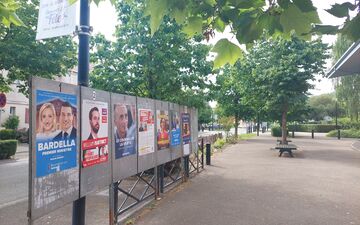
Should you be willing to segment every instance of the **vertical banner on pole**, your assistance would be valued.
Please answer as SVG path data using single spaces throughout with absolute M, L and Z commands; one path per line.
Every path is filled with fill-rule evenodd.
M 35 77 L 32 77 L 30 89 L 31 90 L 30 99 L 31 118 L 30 129 L 29 183 L 29 220 L 30 222 L 38 218 L 79 198 L 79 152 L 80 148 L 79 135 L 79 87 L 72 85 L 53 81 Z
M 190 109 L 191 113 L 191 137 L 192 149 L 192 153 L 196 153 L 196 152 L 198 149 L 198 112 L 196 108 L 192 108 Z
M 113 142 L 112 147 L 113 151 L 112 155 L 113 159 L 113 182 L 115 182 L 133 175 L 137 174 L 137 127 L 136 98 L 137 97 L 111 93 L 111 102 L 112 118 L 111 123 L 113 124 L 112 129 L 112 134 Z
M 155 145 L 156 141 L 155 136 L 155 103 L 152 99 L 137 97 L 137 104 L 138 134 L 138 173 L 155 167 L 156 165 L 156 156 Z
M 111 121 L 109 104 L 110 106 L 110 93 L 85 87 L 81 87 L 81 105 L 82 109 L 81 122 L 81 168 L 80 197 L 84 196 L 89 193 L 97 191 L 108 186 L 111 182 L 111 150 L 110 152 L 111 144 Z
M 177 104 L 173 103 L 169 103 L 170 126 L 170 142 L 171 156 L 171 160 L 174 160 L 178 158 L 182 157 L 181 144 L 182 140 L 181 131 L 181 125 L 180 110 L 180 106 Z
M 182 131 L 183 149 L 183 155 L 185 156 L 190 155 L 192 151 L 191 150 L 192 147 L 191 142 L 191 120 L 189 111 L 190 111 L 187 106 L 182 106 L 181 117 Z
M 156 138 L 157 146 L 156 144 L 157 154 L 157 165 L 160 165 L 168 162 L 171 161 L 170 143 L 171 139 L 170 130 L 169 107 L 169 103 L 167 102 L 155 100 L 156 108 Z

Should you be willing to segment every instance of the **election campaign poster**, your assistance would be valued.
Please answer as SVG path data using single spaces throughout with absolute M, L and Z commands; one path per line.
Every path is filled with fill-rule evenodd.
M 77 145 L 76 147 L 77 133 L 76 121 L 77 113 L 77 97 L 74 95 L 56 92 L 41 90 L 37 90 L 36 93 L 36 150 L 36 177 L 41 177 L 61 171 L 73 168 L 77 166 Z
M 157 144 L 158 150 L 164 149 L 169 147 L 169 115 L 167 110 L 157 110 Z
M 138 129 L 139 135 L 139 139 L 138 143 L 139 147 L 139 156 L 151 153 L 155 152 L 154 151 L 154 118 L 153 111 L 150 109 L 139 109 L 138 118 L 139 127 Z
M 114 129 L 115 151 L 115 159 L 119 159 L 119 158 L 135 154 L 136 152 L 136 113 L 135 105 L 123 104 L 114 104 L 114 109 L 113 113 L 114 117 Z
M 170 145 L 172 146 L 176 146 L 181 144 L 181 139 L 180 137 L 181 133 L 180 124 L 179 113 L 175 111 L 172 111 L 171 114 L 171 136 L 170 141 L 171 139 Z
M 82 109 L 82 133 L 81 135 L 82 139 L 81 143 L 82 157 L 82 165 L 84 168 L 108 161 L 109 154 L 108 141 L 108 121 L 109 117 L 108 108 L 108 103 L 104 102 L 89 100 L 83 100 Z
M 190 153 L 190 143 L 191 139 L 190 126 L 190 114 L 188 113 L 183 113 L 182 116 L 182 133 L 183 143 L 184 151 L 184 155 L 189 155 Z
M 75 30 L 76 24 L 76 4 L 71 4 L 70 6 L 69 0 L 41 0 L 40 3 L 37 29 L 36 40 L 38 40 L 55 37 L 72 34 Z

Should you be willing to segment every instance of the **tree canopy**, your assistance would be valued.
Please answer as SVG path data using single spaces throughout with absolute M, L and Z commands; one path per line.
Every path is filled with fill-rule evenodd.
M 26 93 L 27 83 L 29 76 L 34 75 L 42 77 L 51 78 L 56 75 L 57 76 L 65 74 L 76 65 L 76 44 L 72 41 L 71 37 L 52 38 L 45 41 L 35 41 L 37 18 L 38 14 L 37 12 L 38 0 L 30 0 L 19 3 L 21 7 L 18 11 L 19 16 L 25 20 L 28 27 L 20 26 L 15 26 L 7 27 L 0 24 L 0 55 L 0 92 L 6 92 L 10 90 L 8 85 L 16 81 L 20 81 L 17 85 L 23 93 Z M 6 79 L 2 70 L 6 70 L 8 73 Z
M 141 2 L 134 3 L 118 2 L 116 7 L 121 25 L 116 28 L 116 41 L 112 42 L 108 41 L 101 35 L 95 37 L 92 44 L 94 52 L 91 59 L 93 66 L 90 78 L 92 87 L 115 92 L 169 101 L 190 106 L 205 107 L 207 90 L 211 84 L 209 80 L 212 70 L 212 63 L 206 60 L 210 47 L 200 43 L 201 38 L 187 39 L 185 35 L 180 32 L 180 26 L 170 20 L 160 26 L 159 31 L 151 37 L 149 21 L 143 17 L 142 11 L 144 6 Z

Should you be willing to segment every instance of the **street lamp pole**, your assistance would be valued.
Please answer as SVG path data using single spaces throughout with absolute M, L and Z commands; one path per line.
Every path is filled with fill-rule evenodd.
M 87 87 L 89 84 L 89 40 L 91 28 L 90 27 L 90 9 L 89 0 L 80 0 L 80 26 L 78 30 L 79 40 L 78 65 L 78 85 Z M 85 213 L 86 197 L 84 196 L 73 202 L 72 219 L 72 225 L 85 225 Z M 80 130 L 81 128 L 81 118 L 80 120 Z

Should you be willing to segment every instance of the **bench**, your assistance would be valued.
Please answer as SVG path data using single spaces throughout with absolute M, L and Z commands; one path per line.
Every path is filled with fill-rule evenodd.
M 288 152 L 291 157 L 293 157 L 292 150 L 297 150 L 297 146 L 296 146 L 292 144 L 277 144 L 277 147 L 276 145 L 275 149 L 279 149 L 280 155 L 279 153 L 279 157 L 281 157 L 283 153 L 284 152 Z

